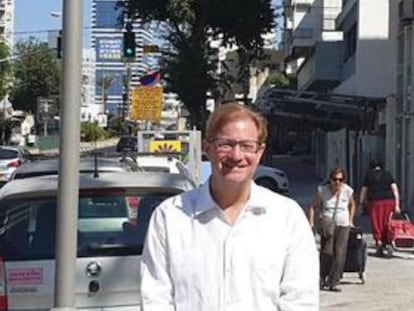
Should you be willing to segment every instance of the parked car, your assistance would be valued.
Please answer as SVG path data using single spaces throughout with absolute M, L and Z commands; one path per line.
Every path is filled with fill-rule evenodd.
M 285 172 L 279 169 L 263 165 L 259 165 L 255 173 L 254 178 L 255 183 L 276 192 L 284 194 L 289 194 L 290 191 L 288 178 Z M 206 160 L 202 161 L 201 168 L 201 183 L 203 183 L 208 180 L 208 179 L 211 174 L 211 165 L 210 161 Z
M 121 136 L 116 146 L 116 150 L 117 152 L 130 151 L 137 151 L 138 145 L 138 143 L 137 136 L 127 135 L 123 136 Z
M 128 157 L 120 158 L 106 158 L 89 156 L 80 158 L 79 167 L 79 173 L 91 173 L 95 172 L 95 159 L 96 161 L 96 168 L 98 173 L 103 172 L 142 171 L 135 162 L 134 160 Z M 11 174 L 10 179 L 17 179 L 47 175 L 54 175 L 59 173 L 59 158 L 54 158 L 52 159 L 46 159 L 26 162 L 26 163 L 17 169 Z
M 98 178 L 90 174 L 80 175 L 79 187 L 78 240 L 76 266 L 76 308 L 91 310 L 140 310 L 139 283 L 140 285 L 139 263 L 150 215 L 156 206 L 165 199 L 181 192 L 192 189 L 193 185 L 183 175 L 154 172 L 119 172 L 115 173 L 101 173 Z M 6 184 L 0 191 L 0 310 L 4 310 L 6 304 L 9 310 L 48 310 L 53 307 L 54 300 L 56 223 L 58 184 L 58 175 L 50 175 L 31 178 L 14 180 Z
M 18 146 L 0 146 L 0 187 L 10 179 L 10 177 L 15 170 L 31 158 L 30 152 L 26 149 L 22 147 Z

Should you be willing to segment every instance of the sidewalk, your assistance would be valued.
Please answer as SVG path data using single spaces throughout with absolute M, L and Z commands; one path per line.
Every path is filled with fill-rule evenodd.
M 380 258 L 373 256 L 374 252 L 373 246 L 367 239 L 370 245 L 365 277 L 365 284 L 361 286 L 357 273 L 345 273 L 340 286 L 343 291 L 339 293 L 326 291 L 321 291 L 320 295 L 321 311 L 347 311 L 351 310 L 378 311 L 403 311 L 414 310 L 414 254 L 399 252 L 396 251 L 392 259 Z
M 321 311 L 407 311 L 414 310 L 414 252 L 395 252 L 392 259 L 374 257 L 374 243 L 370 229 L 368 218 L 359 216 L 356 220 L 356 224 L 364 228 L 364 237 L 368 244 L 368 255 L 365 278 L 365 284 L 361 285 L 357 273 L 345 273 L 341 285 L 342 292 L 320 291 L 320 297 Z M 285 171 L 289 178 L 291 190 L 291 196 L 306 210 L 310 203 L 318 185 L 322 181 L 313 174 L 314 164 L 310 159 L 303 157 L 278 156 L 273 159 L 274 166 Z

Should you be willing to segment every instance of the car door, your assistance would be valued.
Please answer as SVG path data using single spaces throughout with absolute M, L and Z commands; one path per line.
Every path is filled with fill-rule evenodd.
M 76 276 L 76 305 L 78 309 L 93 310 L 138 310 L 140 303 L 139 288 L 140 284 L 139 263 L 150 217 L 155 207 L 166 198 L 178 192 L 176 189 L 154 189 L 138 190 L 127 193 L 122 189 L 98 189 L 92 192 L 81 192 L 79 200 L 78 245 Z M 7 302 L 7 310 L 47 310 L 53 306 L 55 269 L 56 198 L 14 200 L 6 202 L 0 200 L 0 269 L 4 267 L 3 281 L 0 274 L 0 308 L 2 299 Z M 5 290 L 2 296 L 1 288 L 3 283 Z

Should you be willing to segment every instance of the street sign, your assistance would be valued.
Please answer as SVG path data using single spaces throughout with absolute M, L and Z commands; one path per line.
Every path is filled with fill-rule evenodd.
M 160 140 L 158 141 L 150 141 L 149 144 L 149 152 L 162 153 L 181 152 L 181 141 L 179 140 Z
M 144 54 L 151 53 L 157 53 L 161 52 L 159 50 L 159 46 L 157 45 L 143 45 L 143 52 Z
M 163 102 L 163 87 L 145 87 L 141 86 L 136 88 L 132 92 L 132 102 L 130 115 L 130 119 L 135 120 L 151 121 L 156 122 L 160 122 Z
M 107 127 L 107 114 L 101 113 L 100 112 L 97 116 L 98 126 L 101 127 Z

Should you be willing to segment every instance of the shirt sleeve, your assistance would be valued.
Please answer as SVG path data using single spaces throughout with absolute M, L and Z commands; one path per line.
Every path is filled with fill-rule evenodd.
M 286 254 L 283 273 L 280 286 L 279 311 L 319 311 L 319 260 L 315 240 L 305 216 L 299 206 L 293 206 L 291 217 L 289 220 L 288 229 L 289 233 L 285 238 L 290 237 Z
M 160 205 L 154 212 L 151 218 L 143 251 L 141 263 L 141 299 L 143 311 L 171 311 L 175 310 L 173 296 L 173 287 L 169 272 L 169 265 L 168 260 L 166 242 L 165 219 L 163 211 Z

